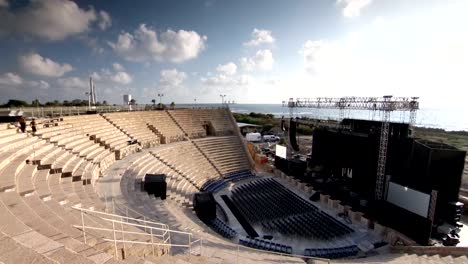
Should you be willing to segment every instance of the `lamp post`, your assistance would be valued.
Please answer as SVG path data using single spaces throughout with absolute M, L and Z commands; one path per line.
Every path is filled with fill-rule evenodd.
M 160 100 L 159 104 L 160 108 L 162 105 L 161 101 L 162 103 L 162 97 L 165 95 L 162 93 L 158 93 L 158 96 Z
M 227 96 L 224 94 L 225 95 L 221 94 L 220 94 L 220 96 L 222 99 L 222 105 L 224 105 L 224 98 Z

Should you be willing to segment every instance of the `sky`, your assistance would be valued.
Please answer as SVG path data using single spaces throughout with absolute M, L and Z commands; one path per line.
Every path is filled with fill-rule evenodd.
M 220 103 L 222 93 L 226 100 L 242 103 L 279 103 L 292 97 L 347 96 L 419 96 L 422 106 L 427 108 L 448 109 L 454 113 L 468 113 L 468 107 L 465 101 L 468 84 L 468 0 L 238 0 L 234 1 L 212 0 L 128 1 L 0 0 L 0 104 L 12 98 L 29 101 L 37 99 L 41 101 L 87 99 L 90 75 L 94 78 L 98 101 L 121 104 L 123 94 L 131 94 L 138 104 L 145 104 L 163 94 L 162 101 L 168 103 Z

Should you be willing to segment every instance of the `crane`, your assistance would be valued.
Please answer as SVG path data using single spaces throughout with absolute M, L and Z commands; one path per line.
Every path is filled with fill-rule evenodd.
M 409 120 L 408 122 L 410 126 L 414 125 L 416 121 L 416 113 L 419 108 L 418 97 L 394 97 L 390 95 L 380 97 L 341 97 L 337 98 L 329 97 L 305 98 L 291 98 L 287 101 L 282 102 L 283 107 L 289 107 L 290 116 L 292 119 L 295 108 L 335 109 L 339 109 L 339 119 L 343 120 L 345 110 L 362 110 L 377 111 L 381 113 L 381 127 L 379 144 L 378 159 L 376 178 L 375 199 L 382 200 L 384 191 L 384 185 L 386 182 L 385 172 L 389 131 L 390 118 L 393 111 L 409 112 Z

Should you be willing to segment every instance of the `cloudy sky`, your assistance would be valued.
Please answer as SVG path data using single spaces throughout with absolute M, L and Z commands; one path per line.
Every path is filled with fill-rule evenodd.
M 98 100 L 116 103 L 122 102 L 122 94 L 130 93 L 140 103 L 149 103 L 160 93 L 164 94 L 163 101 L 180 103 L 205 102 L 220 102 L 220 94 L 227 94 L 226 99 L 242 103 L 278 103 L 291 97 L 340 96 L 379 96 L 389 94 L 401 96 L 420 96 L 424 107 L 461 109 L 467 113 L 468 107 L 464 102 L 468 85 L 468 0 L 270 0 L 130 1 L 0 0 L 0 103 L 12 98 L 30 101 L 37 98 L 41 101 L 85 98 L 90 75 L 95 79 Z

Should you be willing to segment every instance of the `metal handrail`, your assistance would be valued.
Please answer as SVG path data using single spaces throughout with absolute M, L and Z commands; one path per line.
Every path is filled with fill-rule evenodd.
M 152 242 L 135 241 L 131 240 L 122 240 L 116 239 L 115 241 L 119 243 L 126 243 L 135 244 L 154 245 L 159 246 L 178 247 L 184 247 L 188 248 L 192 246 L 188 244 L 187 245 L 183 244 L 168 244 Z M 105 241 L 114 242 L 114 240 L 112 239 L 102 239 Z
M 86 229 L 88 229 L 102 231 L 107 231 L 111 232 L 115 231 L 113 229 L 105 228 L 96 227 L 86 226 Z M 133 234 L 145 236 L 151 236 L 151 234 L 147 233 L 138 232 L 130 231 L 123 231 L 127 234 Z M 80 229 L 82 229 L 82 225 L 71 225 L 74 227 Z M 159 235 L 153 234 L 153 236 L 162 237 L 163 237 L 163 235 Z
M 100 215 L 105 215 L 120 218 L 132 219 L 132 220 L 150 223 L 161 224 L 155 222 L 116 215 L 87 209 L 75 206 L 71 207 L 82 212 L 82 225 L 72 225 L 74 227 L 82 230 L 85 242 L 86 244 L 86 229 L 104 231 L 113 233 L 113 239 L 103 238 L 103 241 L 114 242 L 115 250 L 115 256 L 117 257 L 118 252 L 117 247 L 117 243 L 122 243 L 125 251 L 125 244 L 136 244 L 153 245 L 153 255 L 154 253 L 154 246 L 181 247 L 189 249 L 187 254 L 192 255 L 192 246 L 198 243 L 200 244 L 200 255 L 202 255 L 202 251 L 204 240 L 213 243 L 219 243 L 208 239 L 201 238 L 192 241 L 192 233 L 149 226 L 140 224 L 130 223 L 113 219 L 97 216 Z M 237 249 L 235 254 L 227 248 L 228 254 L 236 255 L 238 263 L 239 258 L 243 258 L 241 248 L 252 251 L 268 254 L 306 259 L 310 259 L 330 263 L 330 259 L 301 255 L 282 253 L 259 249 L 252 248 L 237 244 L 235 246 Z M 112 229 L 110 228 L 94 227 L 85 225 L 83 217 L 84 213 L 96 214 L 96 216 L 105 221 L 112 222 Z M 145 236 L 151 236 L 151 241 L 142 241 L 126 240 L 123 236 L 122 239 L 117 239 L 116 233 L 140 235 Z M 187 244 L 172 244 L 166 242 L 170 241 L 170 233 L 184 234 L 187 235 L 189 240 Z M 145 228 L 149 229 L 150 233 L 122 230 L 117 230 L 115 225 L 117 224 Z M 156 242 L 152 239 L 155 236 L 162 239 L 162 242 Z M 162 234 L 154 234 L 152 230 L 163 231 L 165 232 Z M 169 236 L 165 237 L 167 233 Z
M 143 220 L 135 218 L 123 216 L 115 214 L 107 213 L 99 211 L 87 209 L 75 205 L 71 207 L 77 210 L 87 212 L 92 214 L 103 215 L 112 216 L 120 218 L 124 218 L 130 220 L 138 222 L 142 222 L 150 224 L 165 226 L 167 226 L 166 224 L 154 222 L 153 221 Z M 127 222 L 122 222 L 125 223 Z
M 166 231 L 168 232 L 181 234 L 192 235 L 192 233 L 175 230 L 160 228 L 148 226 L 147 227 L 152 229 L 155 230 Z M 101 218 L 104 220 L 111 222 L 119 223 L 120 224 L 124 224 L 137 227 L 145 227 L 145 225 L 143 225 L 131 223 L 121 221 L 107 218 Z M 119 217 L 121 216 L 116 216 Z
M 169 249 L 172 247 L 182 247 L 189 248 L 188 254 L 192 254 L 192 245 L 198 242 L 202 245 L 201 239 L 200 239 L 192 243 L 192 233 L 175 230 L 170 230 L 166 224 L 159 223 L 151 221 L 128 217 L 110 213 L 92 210 L 73 205 L 72 208 L 81 212 L 81 225 L 73 225 L 74 228 L 81 229 L 83 234 L 84 242 L 87 243 L 86 230 L 95 230 L 108 232 L 112 232 L 112 239 L 108 238 L 102 238 L 102 240 L 112 242 L 114 243 L 115 258 L 118 258 L 118 251 L 117 244 L 122 242 L 124 252 L 126 244 L 139 244 L 152 245 L 153 251 L 153 255 L 155 255 L 155 251 L 154 246 L 165 246 Z M 96 217 L 104 221 L 112 223 L 112 228 L 89 226 L 85 224 L 84 214 L 94 215 Z M 178 234 L 187 235 L 188 239 L 188 244 L 171 244 L 171 234 Z M 125 239 L 125 234 L 130 235 L 138 235 L 152 238 L 151 241 L 147 241 L 131 240 Z M 124 226 L 140 228 L 146 230 L 141 232 L 124 230 Z M 154 236 L 163 241 L 154 241 Z M 117 238 L 117 233 L 121 234 L 122 238 Z M 162 227 L 150 226 L 152 225 L 158 225 Z M 116 226 L 120 225 L 120 230 Z M 138 223 L 132 223 L 133 221 Z
M 117 209 L 123 213 L 123 212 L 120 208 L 120 206 L 124 207 L 125 211 L 125 215 L 127 218 L 129 214 L 128 213 L 129 211 L 136 214 L 141 217 L 143 217 L 143 222 L 147 223 L 146 222 L 146 218 L 147 219 L 146 215 L 143 214 L 125 205 L 121 204 L 120 205 L 115 203 L 115 199 L 113 197 L 112 200 L 113 212 L 115 215 L 115 209 L 117 206 Z M 168 225 L 163 223 L 158 223 L 162 226 L 163 226 L 168 229 L 170 227 L 166 226 Z

